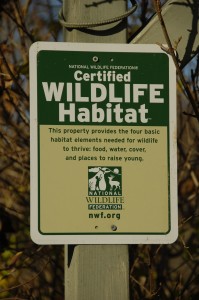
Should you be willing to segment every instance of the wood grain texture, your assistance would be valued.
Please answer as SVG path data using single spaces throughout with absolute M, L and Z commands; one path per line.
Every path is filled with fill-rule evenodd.
M 75 247 L 73 257 L 70 266 L 67 271 L 66 280 L 68 288 L 66 291 L 66 299 L 79 300 L 129 300 L 129 287 L 128 254 L 128 247 L 125 245 L 84 245 Z
M 65 300 L 129 300 L 129 272 L 128 249 L 128 245 L 79 245 L 74 248 L 74 252 L 69 254 L 70 260 L 68 263 L 68 249 L 70 253 L 72 246 L 65 246 Z M 88 0 L 64 0 L 63 5 L 65 20 L 69 22 L 95 22 L 114 17 L 123 14 L 126 10 L 126 0 L 116 0 L 110 1 L 96 0 L 92 1 Z M 85 30 L 64 30 L 64 40 L 68 42 L 111 43 L 126 43 L 126 21 L 121 22 Z
M 91 22 L 98 22 L 115 17 L 122 14 L 126 11 L 126 1 L 124 0 L 103 1 L 97 0 L 68 0 L 63 2 L 63 7 L 65 19 L 68 22 L 78 23 Z M 64 29 L 64 40 L 70 42 L 77 42 L 100 43 L 126 43 L 126 21 L 125 21 L 88 29 L 82 29 L 80 30 L 76 29 L 70 30 Z

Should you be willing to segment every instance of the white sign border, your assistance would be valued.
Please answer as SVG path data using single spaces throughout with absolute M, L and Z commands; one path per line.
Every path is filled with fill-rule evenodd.
M 37 55 L 39 51 L 44 50 L 69 51 L 86 51 L 111 52 L 129 52 L 152 53 L 166 53 L 157 45 L 153 44 L 142 45 L 144 44 L 122 44 L 74 43 L 52 42 L 35 42 L 30 49 L 30 137 L 30 159 L 31 175 L 30 179 L 31 185 L 31 213 L 30 217 L 31 231 L 31 237 L 34 242 L 38 244 L 166 244 L 173 243 L 177 238 L 178 234 L 177 185 L 177 151 L 176 106 L 176 71 L 171 56 L 168 55 L 169 59 L 169 71 L 170 103 L 169 107 L 170 125 L 170 130 L 169 134 L 170 140 L 170 224 L 171 228 L 169 234 L 113 234 L 94 234 L 54 234 L 44 235 L 39 233 L 38 226 L 38 135 L 37 131 L 38 127 L 37 114 Z

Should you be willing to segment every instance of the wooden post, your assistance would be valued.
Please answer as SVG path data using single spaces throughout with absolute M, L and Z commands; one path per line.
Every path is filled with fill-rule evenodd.
M 84 245 L 75 247 L 69 267 L 66 265 L 65 281 L 66 285 L 65 295 L 65 299 L 68 300 L 72 299 L 77 300 L 129 300 L 129 277 L 128 247 L 125 245 Z M 66 250 L 67 252 L 67 245 Z
M 65 246 L 66 255 L 65 253 L 65 300 L 129 300 L 129 274 L 128 245 L 80 245 L 74 247 L 74 251 L 72 254 L 73 246 Z M 96 22 L 118 16 L 126 11 L 126 0 L 111 1 L 65 0 L 63 4 L 64 17 L 67 22 L 79 23 L 88 22 Z M 68 42 L 122 43 L 126 43 L 126 21 L 116 23 L 95 28 L 82 30 L 64 30 L 64 40 Z M 70 261 L 67 260 L 69 255 Z
M 122 14 L 126 11 L 126 0 L 120 0 L 116 1 L 108 0 L 103 1 L 81 0 L 63 0 L 63 8 L 64 16 L 66 21 L 79 24 L 79 23 L 98 22 L 112 18 Z M 127 43 L 126 23 L 125 21 L 116 23 L 88 29 L 72 30 L 64 30 L 64 40 L 68 42 L 101 43 Z

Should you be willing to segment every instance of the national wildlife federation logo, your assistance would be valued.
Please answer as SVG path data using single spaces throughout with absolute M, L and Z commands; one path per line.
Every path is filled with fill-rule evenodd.
M 98 167 L 94 166 L 96 167 L 88 167 L 88 195 L 97 196 L 121 196 L 122 194 L 122 168 L 120 167 L 112 167 L 114 166 L 108 167 L 104 166 Z

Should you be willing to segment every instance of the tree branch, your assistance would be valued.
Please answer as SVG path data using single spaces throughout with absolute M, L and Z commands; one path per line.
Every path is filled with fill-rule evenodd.
M 192 94 L 181 70 L 176 57 L 175 52 L 170 39 L 165 23 L 163 17 L 162 17 L 160 0 L 154 0 L 154 3 L 155 7 L 162 29 L 164 36 L 168 46 L 168 53 L 171 55 L 176 68 L 177 73 L 181 81 L 184 88 L 189 101 L 190 101 L 191 104 L 196 117 L 199 123 L 199 113 L 197 105 L 195 99 L 194 99 Z

